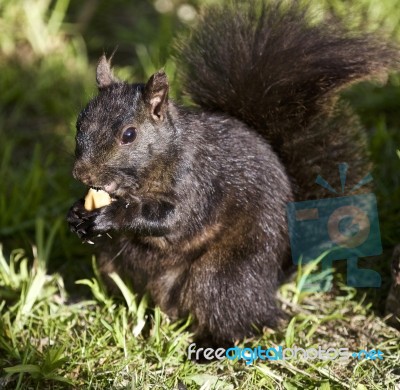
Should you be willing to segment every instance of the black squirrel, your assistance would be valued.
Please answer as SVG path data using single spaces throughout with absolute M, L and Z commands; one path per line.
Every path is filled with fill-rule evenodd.
M 163 70 L 153 74 L 146 84 L 132 84 L 120 81 L 112 73 L 110 61 L 103 54 L 96 69 L 99 92 L 80 114 L 77 122 L 76 159 L 73 171 L 74 177 L 90 187 L 102 188 L 115 199 L 110 205 L 91 211 L 84 210 L 82 198 L 69 210 L 68 221 L 72 230 L 85 240 L 93 240 L 98 245 L 99 259 L 103 273 L 116 271 L 130 280 L 138 293 L 149 292 L 154 302 L 172 318 L 181 318 L 191 314 L 194 319 L 196 335 L 200 340 L 210 338 L 215 344 L 224 344 L 253 335 L 265 326 L 275 327 L 280 315 L 275 296 L 284 269 L 290 261 L 286 208 L 287 202 L 332 196 L 313 182 L 318 174 L 328 178 L 332 186 L 340 185 L 336 164 L 343 162 L 349 163 L 349 186 L 361 179 L 370 169 L 364 133 L 357 118 L 339 96 L 339 91 L 355 81 L 386 74 L 387 69 L 397 64 L 397 50 L 371 34 L 351 32 L 332 18 L 316 23 L 304 4 L 275 1 L 240 1 L 207 7 L 187 41 L 179 43 L 178 66 L 181 73 L 182 87 L 199 107 L 186 108 L 168 99 L 168 80 Z

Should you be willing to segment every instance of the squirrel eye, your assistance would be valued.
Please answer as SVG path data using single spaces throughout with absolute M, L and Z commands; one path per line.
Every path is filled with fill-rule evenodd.
M 132 127 L 129 127 L 123 131 L 121 138 L 121 143 L 125 145 L 125 144 L 129 144 L 133 142 L 136 138 L 137 134 L 137 132 L 136 128 Z

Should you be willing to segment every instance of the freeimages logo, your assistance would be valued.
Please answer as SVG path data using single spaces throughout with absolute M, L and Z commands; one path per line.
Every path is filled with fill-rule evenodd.
M 347 259 L 347 284 L 356 287 L 381 287 L 381 276 L 374 270 L 358 268 L 358 258 L 378 255 L 382 253 L 382 247 L 380 235 L 377 205 L 375 194 L 369 193 L 368 194 L 347 196 L 299 202 L 291 202 L 287 206 L 290 242 L 294 265 L 301 261 L 304 265 L 326 253 L 321 263 L 322 269 L 319 275 L 326 274 L 325 278 L 314 277 L 318 282 L 305 284 L 303 289 L 311 291 L 326 291 L 331 289 L 331 270 L 333 260 Z M 347 164 L 339 164 L 339 171 L 343 195 L 346 181 Z M 338 193 L 319 175 L 315 182 L 333 193 Z M 351 193 L 372 180 L 372 176 L 369 174 L 348 192 Z

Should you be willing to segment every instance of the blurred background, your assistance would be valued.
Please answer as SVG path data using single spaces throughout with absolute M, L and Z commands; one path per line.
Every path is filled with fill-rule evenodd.
M 6 254 L 20 247 L 31 253 L 33 245 L 41 243 L 47 248 L 49 272 L 60 272 L 69 287 L 77 279 L 91 274 L 91 246 L 81 244 L 77 237 L 68 232 L 65 216 L 71 204 L 85 193 L 85 188 L 73 180 L 71 173 L 74 145 L 75 122 L 78 112 L 96 92 L 95 79 L 95 64 L 103 52 L 109 55 L 116 50 L 113 61 L 117 75 L 126 80 L 140 82 L 163 66 L 166 70 L 172 85 L 172 96 L 179 101 L 182 97 L 177 80 L 172 40 L 179 34 L 187 34 L 192 24 L 196 23 L 201 6 L 210 1 L 190 0 L 117 0 L 113 1 L 87 0 L 0 0 L 0 241 Z M 374 176 L 379 206 L 383 245 L 389 251 L 400 239 L 400 168 L 398 151 L 400 143 L 400 77 L 394 73 L 382 86 L 375 83 L 363 83 L 346 92 L 345 96 L 359 113 L 368 132 L 369 146 L 375 165 Z M 312 2 L 317 16 L 325 13 L 337 15 L 350 25 L 361 25 L 368 30 L 379 30 L 395 41 L 400 42 L 400 0 L 322 0 Z M 389 269 L 386 264 L 383 271 L 388 281 Z

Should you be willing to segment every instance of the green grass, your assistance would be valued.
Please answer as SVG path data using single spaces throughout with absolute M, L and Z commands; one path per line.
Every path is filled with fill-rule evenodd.
M 0 256 L 0 389 L 54 389 L 59 388 L 176 389 L 185 385 L 189 389 L 395 389 L 400 382 L 400 333 L 385 323 L 383 307 L 389 284 L 388 262 L 391 250 L 400 236 L 400 225 L 397 220 L 400 213 L 400 160 L 396 152 L 400 147 L 400 119 L 398 115 L 400 96 L 400 77 L 394 74 L 383 87 L 368 83 L 357 86 L 345 95 L 360 115 L 368 131 L 370 152 L 375 163 L 374 176 L 385 255 L 377 266 L 382 272 L 384 283 L 380 290 L 347 288 L 339 273 L 332 293 L 303 293 L 300 287 L 308 268 L 280 288 L 279 299 L 287 318 L 277 330 L 266 329 L 262 337 L 245 341 L 242 345 L 250 346 L 347 347 L 353 349 L 378 348 L 385 354 L 382 361 L 298 361 L 256 362 L 248 367 L 242 362 L 221 361 L 203 365 L 186 361 L 187 349 L 192 339 L 187 322 L 172 323 L 158 308 L 149 307 L 146 298 L 138 303 L 133 292 L 114 274 L 114 279 L 121 291 L 121 297 L 112 297 L 107 294 L 97 273 L 90 246 L 82 243 L 66 229 L 65 215 L 72 202 L 83 194 L 84 188 L 72 179 L 74 123 L 80 108 L 95 93 L 94 66 L 102 50 L 112 51 L 119 41 L 121 46 L 115 57 L 121 64 L 119 76 L 138 81 L 164 64 L 173 84 L 173 96 L 180 98 L 180 88 L 174 80 L 176 70 L 169 49 L 173 34 L 184 26 L 177 16 L 178 2 L 173 1 L 174 10 L 165 14 L 156 13 L 151 2 L 119 2 L 85 3 L 95 5 L 95 11 L 88 20 L 81 1 L 41 1 L 3 0 L 0 4 L 0 238 L 3 247 Z M 400 38 L 399 0 L 354 1 L 350 4 L 363 15 L 370 28 L 383 27 L 395 40 Z M 325 0 L 332 10 L 345 17 L 348 2 Z M 124 17 L 130 13 L 136 22 L 130 25 Z M 199 2 L 191 1 L 196 8 Z
M 301 277 L 281 287 L 279 297 L 283 308 L 290 318 L 277 331 L 267 330 L 262 338 L 247 340 L 241 346 L 299 346 L 310 348 L 315 346 L 357 349 L 368 348 L 380 349 L 385 355 L 382 361 L 352 361 L 344 364 L 337 361 L 298 361 L 256 362 L 248 367 L 242 362 L 223 361 L 202 365 L 185 360 L 191 336 L 187 330 L 188 322 L 171 323 L 158 309 L 148 309 L 146 298 L 136 303 L 133 293 L 113 274 L 124 298 L 120 300 L 108 296 L 97 275 L 77 282 L 90 288 L 90 298 L 70 302 L 60 274 L 46 274 L 45 262 L 51 252 L 55 229 L 46 237 L 42 223 L 37 224 L 37 241 L 39 245 L 35 248 L 32 268 L 28 266 L 29 261 L 21 250 L 14 251 L 7 260 L 0 254 L 0 285 L 3 301 L 1 306 L 0 333 L 1 362 L 4 374 L 0 384 L 13 389 L 42 388 L 61 388 L 68 385 L 78 388 L 110 388 L 167 389 L 176 388 L 181 381 L 190 389 L 255 389 L 262 388 L 279 389 L 343 389 L 393 388 L 400 379 L 400 372 L 396 369 L 400 362 L 400 337 L 397 331 L 389 327 L 372 312 L 364 297 L 356 299 L 356 291 L 339 282 L 336 293 L 306 293 L 300 291 Z

